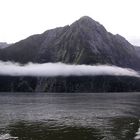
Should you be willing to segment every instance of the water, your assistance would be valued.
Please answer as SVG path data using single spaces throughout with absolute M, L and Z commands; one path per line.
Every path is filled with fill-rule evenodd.
M 50 93 L 51 94 L 45 93 L 0 93 L 0 140 L 140 140 L 140 93 L 56 93 L 58 94 Z

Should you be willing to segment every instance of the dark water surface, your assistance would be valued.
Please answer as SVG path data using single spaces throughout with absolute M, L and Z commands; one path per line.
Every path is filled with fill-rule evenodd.
M 140 131 L 139 127 L 140 123 L 140 93 L 56 93 L 58 94 L 50 93 L 51 94 L 45 93 L 0 93 L 0 140 L 58 140 L 140 140 Z

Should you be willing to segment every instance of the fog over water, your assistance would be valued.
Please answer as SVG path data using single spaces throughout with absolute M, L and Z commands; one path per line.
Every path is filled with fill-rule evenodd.
M 0 67 L 1 67 L 0 71 L 0 75 L 15 76 L 30 76 L 37 77 L 37 76 L 41 77 L 45 77 L 62 76 L 90 76 L 105 75 L 124 76 L 129 76 L 140 77 L 138 73 L 138 72 L 135 71 L 131 69 L 108 65 L 73 65 L 61 63 L 45 63 L 41 64 L 37 63 L 29 63 L 24 65 L 22 64 L 11 62 L 10 61 L 6 62 L 0 61 Z

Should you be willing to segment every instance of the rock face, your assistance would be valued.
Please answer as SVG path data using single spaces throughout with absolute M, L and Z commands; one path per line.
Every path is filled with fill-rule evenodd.
M 134 46 L 129 43 L 126 39 L 119 35 L 114 35 L 106 31 L 106 29 L 99 23 L 95 21 L 89 17 L 86 16 L 81 18 L 72 24 L 67 26 L 49 30 L 41 34 L 31 36 L 23 40 L 11 45 L 7 48 L 1 49 L 0 52 L 0 60 L 7 61 L 14 61 L 22 63 L 35 62 L 39 63 L 50 62 L 60 62 L 72 64 L 105 64 L 116 65 L 118 66 L 132 68 L 136 70 L 140 70 L 140 58 Z M 90 92 L 95 91 L 96 93 L 96 84 L 93 84 L 91 88 L 87 89 L 86 83 L 80 81 L 86 81 L 86 78 L 77 78 L 72 77 L 76 82 L 73 86 L 70 77 L 63 78 L 58 77 L 56 78 L 35 78 L 36 85 L 33 89 L 33 91 L 46 91 L 51 92 L 53 91 L 58 92 L 58 86 L 59 84 L 59 89 L 64 87 L 65 83 L 67 83 L 67 86 L 70 86 L 70 89 L 66 90 L 66 91 L 73 92 L 73 87 L 79 83 L 84 84 L 84 87 L 79 86 L 79 89 L 74 91 L 80 92 L 84 88 L 86 93 L 90 89 Z M 101 76 L 100 81 L 104 80 L 104 86 L 107 79 L 110 81 L 116 80 L 116 77 L 109 78 L 105 77 L 105 78 Z M 98 82 L 98 78 L 92 77 L 94 83 Z M 108 88 L 104 88 L 101 86 L 102 91 L 108 91 Z M 116 85 L 114 84 L 112 88 L 111 88 L 113 92 L 118 90 L 113 90 Z M 30 82 L 25 78 L 29 86 L 30 88 Z M 48 90 L 48 85 L 54 86 Z M 124 80 L 126 78 L 121 78 L 117 81 Z M 132 86 L 134 83 L 134 79 L 133 81 L 130 85 Z M 137 78 L 137 85 L 139 80 Z M 20 82 L 16 83 L 20 85 Z M 59 90 L 64 92 L 65 90 Z M 94 85 L 94 90 L 92 89 Z M 14 81 L 16 79 L 10 81 Z M 131 79 L 133 78 L 128 77 Z
M 34 77 L 10 77 L 0 76 L 0 91 L 10 92 L 66 92 L 64 93 L 71 92 L 117 92 L 135 92 L 140 91 L 140 79 L 135 77 L 117 76 L 99 76 L 89 77 L 91 76 L 76 77 L 72 76 L 68 77 L 55 77 L 43 78 L 39 79 Z
M 136 46 L 135 49 L 137 53 L 137 54 L 140 58 L 140 47 L 138 46 Z

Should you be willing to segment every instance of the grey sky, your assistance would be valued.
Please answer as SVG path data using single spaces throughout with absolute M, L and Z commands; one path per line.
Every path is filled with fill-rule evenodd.
M 0 42 L 5 42 L 12 43 L 18 41 L 27 37 L 33 34 L 45 32 L 43 31 L 53 28 L 70 24 L 81 17 L 86 15 L 90 17 L 104 25 L 106 29 L 114 34 L 119 34 L 123 36 L 134 44 L 136 45 L 140 45 L 140 31 L 139 33 L 140 20 L 139 16 L 140 10 L 139 5 L 140 7 L 140 0 L 0 0 L 0 16 L 1 20 L 0 25 Z

